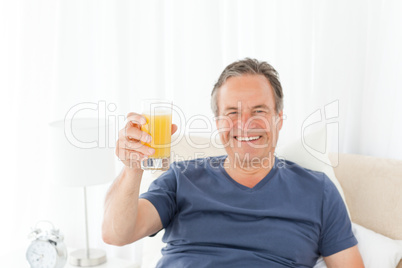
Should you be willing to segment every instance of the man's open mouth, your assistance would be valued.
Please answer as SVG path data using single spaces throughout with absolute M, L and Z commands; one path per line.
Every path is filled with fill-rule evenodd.
M 251 136 L 247 137 L 243 136 L 235 136 L 234 138 L 239 141 L 243 142 L 247 141 L 245 142 L 250 141 L 255 141 L 261 138 L 263 136 Z

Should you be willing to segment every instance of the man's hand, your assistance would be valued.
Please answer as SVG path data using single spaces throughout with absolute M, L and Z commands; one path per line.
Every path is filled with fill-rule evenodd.
M 141 115 L 136 113 L 130 112 L 127 116 L 127 123 L 124 128 L 119 131 L 119 137 L 116 144 L 116 148 L 115 152 L 118 158 L 122 161 L 124 165 L 132 169 L 140 169 L 140 162 L 155 153 L 154 149 L 147 146 L 143 143 L 149 143 L 152 138 L 150 135 L 143 131 L 141 131 L 141 126 L 146 124 L 146 119 Z M 172 124 L 172 135 L 177 131 L 177 126 L 174 124 Z
M 364 268 L 364 264 L 357 246 L 352 247 L 344 250 L 329 256 L 323 258 L 328 268 Z

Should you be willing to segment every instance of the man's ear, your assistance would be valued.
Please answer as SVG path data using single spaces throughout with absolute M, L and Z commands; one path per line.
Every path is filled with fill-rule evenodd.
M 277 118 L 275 120 L 276 126 L 278 131 L 281 130 L 281 129 L 283 125 L 283 110 L 282 110 L 277 114 Z

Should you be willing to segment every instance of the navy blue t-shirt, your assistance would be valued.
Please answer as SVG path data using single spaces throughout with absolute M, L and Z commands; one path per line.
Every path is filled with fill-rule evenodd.
M 328 256 L 358 244 L 351 230 L 351 223 L 341 196 L 334 185 L 324 173 L 305 169 L 290 161 L 275 159 L 275 164 L 267 176 L 251 189 L 239 184 L 228 175 L 223 166 L 226 156 L 220 156 L 173 163 L 169 170 L 152 183 L 148 191 L 139 197 L 150 201 L 158 211 L 165 231 L 162 241 L 168 244 L 162 250 L 163 257 L 159 261 L 157 267 L 271 267 L 313 267 L 319 255 Z

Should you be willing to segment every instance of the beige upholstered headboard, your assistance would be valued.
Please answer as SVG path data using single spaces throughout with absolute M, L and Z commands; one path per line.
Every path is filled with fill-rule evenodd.
M 338 167 L 334 167 L 335 174 L 341 185 L 345 194 L 346 202 L 349 208 L 351 216 L 353 222 L 393 239 L 402 240 L 402 161 L 360 155 L 346 154 L 330 154 L 329 156 L 332 163 L 338 163 Z M 402 268 L 402 261 L 398 264 L 398 268 Z

